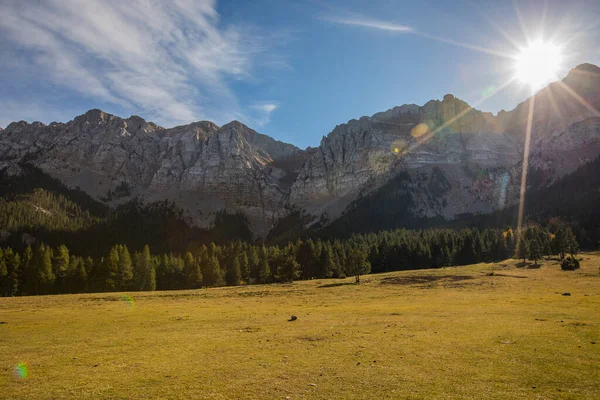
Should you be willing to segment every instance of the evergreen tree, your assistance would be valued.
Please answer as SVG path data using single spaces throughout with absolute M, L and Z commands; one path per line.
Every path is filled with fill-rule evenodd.
M 554 238 L 554 244 L 553 246 L 556 252 L 559 256 L 561 260 L 564 260 L 565 256 L 568 251 L 568 241 L 567 237 L 566 230 L 561 227 L 556 231 Z
M 250 280 L 253 281 L 259 281 L 259 277 L 258 270 L 259 260 L 257 247 L 253 246 L 250 246 L 247 253 L 248 257 L 248 264 Z
M 542 246 L 540 242 L 539 237 L 536 236 L 535 235 L 529 243 L 529 258 L 534 261 L 534 265 L 537 266 L 537 260 L 541 258 L 542 256 Z
M 9 283 L 9 279 L 8 268 L 3 249 L 0 247 L 0 296 L 4 297 L 8 297 L 9 288 L 8 290 Z
M 241 279 L 246 283 L 244 284 L 249 284 L 250 282 L 250 270 L 248 257 L 246 251 L 242 251 L 242 252 L 239 259 L 240 263 L 240 267 Z
M 271 272 L 268 260 L 268 255 L 265 247 L 263 245 L 259 254 L 258 261 L 257 277 L 259 282 L 263 284 L 269 282 L 270 276 L 271 276 Z
M 119 269 L 119 255 L 118 246 L 113 246 L 109 252 L 108 256 L 104 258 L 103 262 L 101 263 L 100 278 L 100 284 L 104 291 L 114 291 L 119 289 L 120 278 Z
M 53 265 L 53 272 L 56 279 L 54 292 L 59 293 L 63 293 L 67 291 L 67 278 L 70 262 L 69 249 L 64 245 L 59 245 L 54 254 Z
M 473 264 L 477 262 L 477 256 L 475 246 L 475 241 L 472 233 L 469 229 L 463 232 L 463 241 L 462 245 L 456 255 L 456 265 L 468 265 Z
M 356 283 L 360 283 L 360 276 L 369 273 L 371 269 L 371 266 L 368 260 L 365 252 L 360 249 L 354 249 L 349 252 L 347 263 L 346 272 L 347 276 L 355 276 Z
M 120 245 L 117 247 L 118 259 L 118 289 L 124 291 L 129 290 L 132 284 L 133 276 L 133 265 L 130 253 L 126 245 Z
M 225 277 L 226 281 L 226 285 L 231 286 L 235 286 L 239 285 L 240 277 L 241 275 L 239 258 L 236 254 L 230 255 L 230 262 L 226 266 L 226 275 Z
M 519 233 L 516 245 L 515 256 L 516 259 L 523 259 L 523 263 L 525 263 L 527 256 L 528 258 L 529 250 L 529 245 L 526 238 L 524 234 L 520 233 Z
M 27 246 L 25 249 L 21 258 L 21 266 L 19 269 L 19 275 L 18 279 L 20 288 L 18 292 L 22 295 L 31 295 L 36 294 L 36 287 L 37 277 L 36 268 L 34 262 L 34 254 L 31 246 Z
M 8 248 L 4 253 L 7 266 L 8 276 L 8 289 L 7 296 L 16 296 L 19 292 L 20 283 L 19 280 L 21 264 L 21 259 L 19 254 Z
M 156 273 L 154 264 L 150 253 L 149 246 L 145 245 L 142 252 L 136 253 L 134 267 L 134 289 L 141 291 L 154 291 L 156 288 Z
M 579 249 L 579 245 L 577 241 L 575 236 L 572 231 L 571 228 L 566 228 L 565 232 L 564 233 L 564 246 L 567 252 L 573 257 L 578 253 Z
M 52 261 L 53 253 L 51 248 L 42 244 L 36 250 L 34 254 L 35 265 L 37 274 L 35 284 L 35 294 L 47 294 L 51 293 L 55 279 L 52 267 Z
M 194 289 L 200 288 L 203 282 L 203 278 L 200 266 L 197 261 L 193 256 L 191 252 L 186 252 L 183 259 L 184 263 L 184 267 L 183 271 L 187 284 L 187 288 Z
M 334 263 L 331 246 L 330 244 L 326 244 L 322 248 L 319 261 L 319 271 L 318 276 L 321 278 L 328 278 L 332 276 L 334 267 Z
M 93 262 L 90 257 L 88 260 L 83 260 L 81 257 L 76 260 L 78 260 L 72 271 L 73 277 L 71 285 L 70 284 L 72 293 L 82 293 L 87 291 L 87 276 L 86 265 Z
M 209 278 L 207 282 L 208 286 L 221 286 L 224 284 L 221 269 L 220 264 L 216 255 L 212 255 L 214 256 L 209 256 L 207 263 L 207 274 L 208 278 Z
M 297 260 L 301 267 L 301 273 L 303 279 L 309 279 L 315 276 L 316 261 L 315 252 L 316 254 L 315 246 L 314 242 L 310 239 L 306 241 L 299 244 L 298 249 Z
M 296 279 L 300 276 L 300 265 L 296 261 L 293 255 L 288 251 L 283 251 L 278 254 L 277 259 L 277 271 L 276 278 L 281 282 L 291 282 Z

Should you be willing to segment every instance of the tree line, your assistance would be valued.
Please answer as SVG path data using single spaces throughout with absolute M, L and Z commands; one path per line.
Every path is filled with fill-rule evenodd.
M 559 255 L 563 260 L 567 254 L 575 255 L 578 251 L 578 244 L 570 228 L 560 224 L 551 224 L 545 228 L 533 225 L 517 232 L 510 229 L 462 229 L 396 230 L 352 236 L 346 240 L 299 239 L 282 246 L 270 246 L 239 241 L 222 245 L 200 245 L 192 252 L 152 254 L 147 244 L 141 251 L 131 252 L 125 244 L 114 245 L 104 256 L 95 258 L 72 254 L 65 245 L 53 247 L 42 244 L 27 247 L 21 252 L 8 248 L 0 249 L 0 295 L 6 296 L 93 292 L 172 290 L 278 282 L 289 282 L 296 279 L 339 278 L 354 276 L 358 282 L 361 275 L 380 272 L 464 265 L 482 262 L 499 261 L 513 257 L 537 263 L 543 256 Z

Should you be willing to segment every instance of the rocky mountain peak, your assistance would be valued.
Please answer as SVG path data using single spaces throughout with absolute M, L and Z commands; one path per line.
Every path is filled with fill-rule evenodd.
M 75 118 L 75 121 L 81 122 L 98 123 L 105 122 L 112 117 L 114 117 L 113 115 L 106 113 L 99 109 L 91 109 L 85 113 Z

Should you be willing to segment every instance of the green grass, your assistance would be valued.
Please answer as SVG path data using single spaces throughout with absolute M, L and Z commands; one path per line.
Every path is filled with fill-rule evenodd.
M 515 261 L 433 270 L 412 271 L 365 276 L 362 284 L 335 285 L 353 280 L 317 280 L 285 285 L 272 285 L 171 292 L 133 293 L 134 309 L 120 293 L 0 298 L 0 360 L 0 398 L 63 398 L 86 399 L 113 398 L 302 399 L 489 398 L 600 399 L 600 253 L 585 253 L 580 271 L 562 272 L 556 261 L 545 261 L 540 269 L 518 269 Z M 20 362 L 27 363 L 30 373 L 26 379 L 17 378 L 13 368 Z M 292 314 L 299 320 L 287 322 Z

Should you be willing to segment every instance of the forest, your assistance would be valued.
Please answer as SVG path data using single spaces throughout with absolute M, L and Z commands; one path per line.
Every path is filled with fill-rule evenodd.
M 65 244 L 53 247 L 42 244 L 28 246 L 20 252 L 8 247 L 0 249 L 0 295 L 7 296 L 94 292 L 170 290 L 280 282 L 284 283 L 299 279 L 342 278 L 354 276 L 359 283 L 361 275 L 382 272 L 455 266 L 498 261 L 513 257 L 532 261 L 535 267 L 540 259 L 554 255 L 573 260 L 580 247 L 571 229 L 556 219 L 545 228 L 534 224 L 516 232 L 511 229 L 461 230 L 438 229 L 424 230 L 399 230 L 361 235 L 356 234 L 346 240 L 300 239 L 278 247 L 238 241 L 218 246 L 214 242 L 183 253 L 152 253 L 147 244 L 139 251 L 131 252 L 126 245 L 115 245 L 103 256 L 95 258 L 73 254 Z

